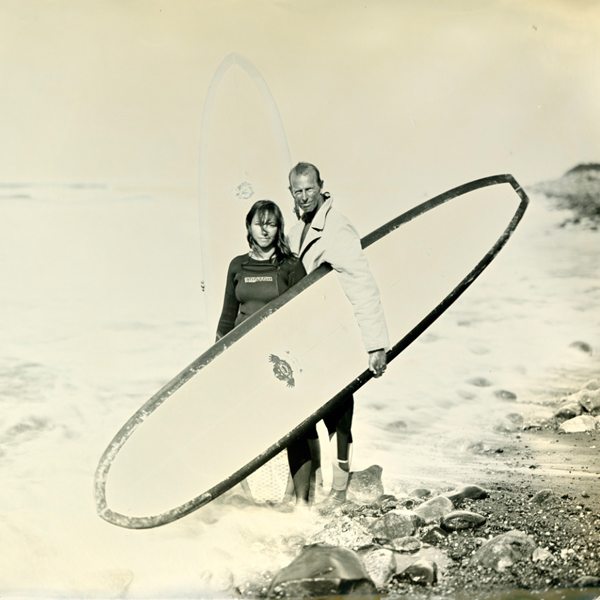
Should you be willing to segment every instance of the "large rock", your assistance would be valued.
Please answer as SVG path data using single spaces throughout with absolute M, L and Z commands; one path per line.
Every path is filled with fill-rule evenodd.
M 512 530 L 504 534 L 499 535 L 486 542 L 473 554 L 470 563 L 476 566 L 481 566 L 493 569 L 500 572 L 518 562 L 530 559 L 536 547 L 533 538 L 518 530 Z
M 294 559 L 289 565 L 277 573 L 270 586 L 267 597 L 272 598 L 297 598 L 319 596 L 330 596 L 354 594 L 367 596 L 376 592 L 375 585 L 369 576 L 359 555 L 355 552 L 346 548 L 323 545 L 312 545 L 304 548 L 299 556 Z
M 413 510 L 426 524 L 433 523 L 438 523 L 441 519 L 444 516 L 454 509 L 454 505 L 448 497 L 444 496 L 436 496 L 428 500 L 427 500 Z
M 590 415 L 580 415 L 582 416 L 575 417 L 564 422 L 560 425 L 559 429 L 567 433 L 572 433 L 594 431 L 598 428 L 598 419 Z
M 372 465 L 365 470 L 353 472 L 350 474 L 347 492 L 347 499 L 355 502 L 359 504 L 372 504 L 385 492 L 381 481 L 382 469 L 379 465 Z
M 369 530 L 373 537 L 379 540 L 391 540 L 402 537 L 408 536 L 412 536 L 416 530 L 418 520 L 413 512 L 405 510 L 392 510 L 370 524 Z

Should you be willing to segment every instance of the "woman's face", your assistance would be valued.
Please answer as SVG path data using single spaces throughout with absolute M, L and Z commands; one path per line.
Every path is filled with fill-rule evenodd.
M 275 217 L 272 213 L 256 213 L 253 218 L 250 225 L 250 235 L 254 241 L 261 250 L 269 250 L 275 245 L 275 241 L 278 233 L 278 226 Z

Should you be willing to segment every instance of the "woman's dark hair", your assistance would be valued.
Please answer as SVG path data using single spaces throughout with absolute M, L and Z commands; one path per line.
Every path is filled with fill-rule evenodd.
M 275 258 L 279 261 L 292 257 L 293 255 L 285 239 L 284 232 L 284 217 L 279 207 L 275 202 L 268 200 L 258 200 L 250 209 L 246 217 L 247 239 L 249 245 L 251 249 L 257 247 L 250 231 L 250 227 L 255 215 L 258 215 L 258 219 L 260 223 L 264 223 L 272 217 L 274 218 L 278 230 L 275 239 Z

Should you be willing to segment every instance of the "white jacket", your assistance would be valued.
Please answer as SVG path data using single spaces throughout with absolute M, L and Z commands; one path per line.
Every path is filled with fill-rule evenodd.
M 359 235 L 347 218 L 332 207 L 332 199 L 328 198 L 315 215 L 301 247 L 300 242 L 304 225 L 304 221 L 298 221 L 289 231 L 288 242 L 292 251 L 300 257 L 308 274 L 324 263 L 329 263 L 338 274 L 341 285 L 353 308 L 356 319 L 360 329 L 364 345 L 367 351 L 390 348 L 386 322 L 378 288 L 361 245 Z

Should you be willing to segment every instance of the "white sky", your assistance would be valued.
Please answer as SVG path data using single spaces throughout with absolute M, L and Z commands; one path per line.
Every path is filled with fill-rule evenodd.
M 197 183 L 201 112 L 212 74 L 226 54 L 236 51 L 254 64 L 266 79 L 285 123 L 293 159 L 316 162 L 344 193 L 357 186 L 361 192 L 371 186 L 377 194 L 397 193 L 401 187 L 428 196 L 468 179 L 508 170 L 525 183 L 556 177 L 579 161 L 600 160 L 600 2 L 584 0 L 448 0 L 360 0 L 216 0 L 0 0 L 0 134 L 0 182 L 94 181 L 179 184 L 193 190 Z

